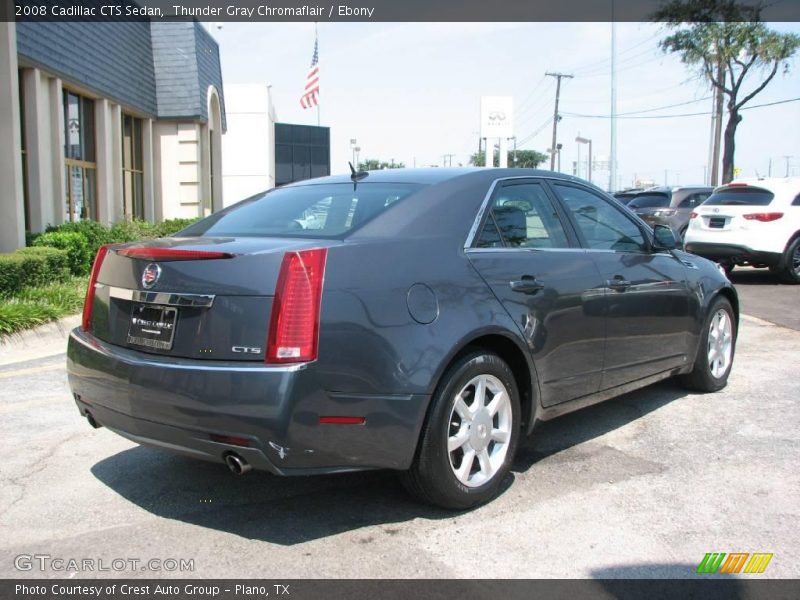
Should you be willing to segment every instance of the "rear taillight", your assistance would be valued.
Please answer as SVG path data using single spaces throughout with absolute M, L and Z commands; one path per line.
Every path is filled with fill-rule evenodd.
M 327 249 L 323 248 L 286 253 L 283 258 L 273 301 L 267 344 L 266 363 L 283 363 L 306 362 L 316 360 L 318 347 L 320 307 L 327 253 Z
M 783 217 L 784 213 L 776 212 L 771 212 L 767 213 L 752 213 L 743 215 L 744 219 L 749 220 L 754 220 L 762 222 L 769 222 L 777 220 Z
M 694 219 L 700 215 L 696 212 L 691 212 L 690 217 L 690 219 Z
M 150 247 L 134 247 L 132 248 L 125 248 L 117 251 L 117 254 L 125 257 L 156 261 L 206 260 L 223 259 L 234 258 L 233 254 L 215 251 L 205 251 Z
M 83 309 L 81 329 L 87 332 L 91 331 L 91 320 L 97 280 L 103 261 L 108 251 L 108 246 L 103 245 L 99 248 L 95 258 L 91 272 Z

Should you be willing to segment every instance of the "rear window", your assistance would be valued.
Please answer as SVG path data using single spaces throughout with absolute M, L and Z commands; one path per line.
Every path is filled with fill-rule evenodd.
M 280 188 L 252 197 L 207 218 L 182 231 L 180 236 L 254 237 L 258 236 L 323 238 L 344 236 L 378 215 L 397 202 L 422 188 L 421 184 L 362 183 L 355 186 L 351 183 L 310 185 Z
M 671 198 L 669 195 L 657 193 L 659 194 L 641 194 L 637 196 L 627 204 L 629 208 L 633 209 L 638 208 L 649 208 L 666 207 L 669 205 Z
M 760 206 L 765 206 L 770 204 L 774 197 L 773 193 L 760 188 L 748 187 L 735 187 L 725 189 L 711 195 L 704 203 L 704 205 L 737 205 Z

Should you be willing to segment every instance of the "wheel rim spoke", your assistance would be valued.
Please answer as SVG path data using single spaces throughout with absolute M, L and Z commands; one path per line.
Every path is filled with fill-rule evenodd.
M 460 481 L 464 483 L 468 482 L 476 454 L 475 449 L 469 448 L 465 451 L 460 465 L 455 474 Z
M 493 429 L 491 435 L 491 439 L 499 443 L 507 443 L 510 439 L 510 432 L 508 431 L 497 429 Z
M 463 424 L 458 433 L 454 436 L 448 437 L 448 452 L 452 452 L 451 453 L 460 448 L 469 440 L 469 429 Z
M 507 402 L 508 398 L 504 391 L 503 393 L 502 391 L 495 394 L 487 407 L 486 407 L 491 417 L 495 416 L 503 403 Z
M 494 469 L 487 449 L 483 449 L 477 456 L 479 461 L 480 468 L 480 472 L 484 479 L 487 480 L 491 478 L 494 473 Z
M 462 420 L 467 422 L 472 420 L 472 413 L 464 400 L 460 395 L 456 401 L 454 408 L 454 411 Z

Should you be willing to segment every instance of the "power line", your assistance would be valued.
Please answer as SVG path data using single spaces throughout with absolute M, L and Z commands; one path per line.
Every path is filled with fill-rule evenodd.
M 640 119 L 659 119 L 701 116 L 712 114 L 712 111 L 704 111 L 706 112 L 687 113 L 667 115 L 634 116 L 628 112 L 629 116 L 617 115 L 617 118 Z M 742 111 L 800 101 L 800 97 L 745 107 L 739 110 Z M 601 118 L 606 119 L 611 118 L 611 115 L 591 115 L 575 113 L 563 112 L 562 115 L 578 118 Z M 662 109 L 668 107 L 660 107 Z

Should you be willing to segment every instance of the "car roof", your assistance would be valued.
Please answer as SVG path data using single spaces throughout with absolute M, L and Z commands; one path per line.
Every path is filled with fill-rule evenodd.
M 778 195 L 780 194 L 791 193 L 797 194 L 800 190 L 800 177 L 768 178 L 755 178 L 743 178 L 735 179 L 727 184 L 724 184 L 714 189 L 716 191 L 733 186 L 734 187 L 745 185 L 756 187 L 768 190 Z
M 588 182 L 569 175 L 548 170 L 511 168 L 461 167 L 459 168 L 411 168 L 387 169 L 367 171 L 368 175 L 359 181 L 359 183 L 398 183 L 435 184 L 466 176 L 484 176 L 488 179 L 493 179 L 513 177 L 542 177 L 577 182 L 596 187 Z M 350 173 L 344 173 L 329 176 L 306 180 L 290 184 L 292 186 L 315 185 L 337 183 L 352 183 Z

